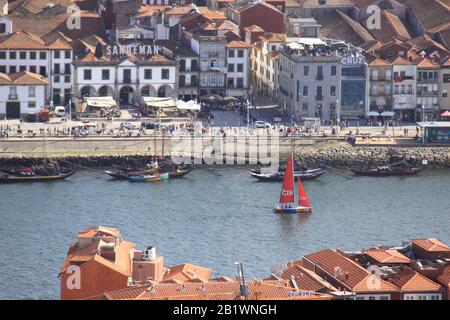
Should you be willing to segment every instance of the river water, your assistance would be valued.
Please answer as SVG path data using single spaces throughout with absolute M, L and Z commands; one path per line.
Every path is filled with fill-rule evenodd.
M 243 262 L 247 278 L 260 278 L 269 276 L 273 268 L 278 269 L 287 261 L 298 259 L 303 255 L 327 247 L 354 250 L 376 245 L 399 245 L 404 240 L 414 237 L 436 237 L 450 244 L 450 170 L 427 170 L 416 176 L 377 178 L 355 176 L 349 173 L 344 177 L 329 172 L 317 180 L 305 182 L 305 188 L 313 204 L 314 212 L 310 217 L 275 215 L 271 210 L 277 204 L 281 184 L 256 182 L 245 169 L 224 168 L 212 171 L 199 169 L 182 179 L 153 184 L 116 181 L 99 172 L 87 171 L 79 172 L 65 181 L 42 183 L 0 185 L 1 216 L 0 233 L 0 298 L 39 299 L 59 299 L 58 271 L 77 232 L 91 225 L 113 226 L 120 229 L 125 240 L 136 242 L 138 246 L 156 245 L 159 254 L 165 256 L 166 266 L 190 262 L 214 269 L 214 274 L 235 277 L 235 260 Z

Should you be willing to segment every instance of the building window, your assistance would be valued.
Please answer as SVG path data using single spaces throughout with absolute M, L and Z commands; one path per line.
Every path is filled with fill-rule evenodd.
M 234 86 L 234 78 L 228 78 L 227 80 L 227 84 L 228 88 L 233 88 Z
M 71 59 L 71 51 L 70 50 L 66 50 L 65 53 L 65 59 Z
M 102 80 L 109 80 L 110 78 L 110 70 L 106 69 L 103 69 L 102 72 Z
M 161 78 L 164 80 L 168 80 L 169 78 L 169 69 L 162 69 L 161 72 Z
M 55 59 L 59 59 L 60 57 L 60 51 L 56 50 L 55 52 L 54 50 L 54 57 Z
M 179 67 L 179 71 L 182 72 L 186 71 L 186 61 L 183 59 L 179 61 L 180 66 Z
M 308 96 L 308 86 L 303 86 L 303 96 Z
M 237 78 L 237 88 L 241 88 L 240 89 L 244 87 L 244 79 L 242 78 Z
M 303 71 L 304 76 L 309 76 L 309 66 L 304 66 L 304 73 Z
M 56 74 L 60 74 L 60 65 L 59 64 L 55 64 L 54 67 L 54 73 Z
M 235 50 L 231 49 L 229 49 L 228 52 L 228 57 L 235 57 Z
M 55 83 L 59 83 L 60 81 L 60 76 L 59 75 L 55 75 L 54 77 L 54 81 Z
M 144 72 L 144 79 L 148 79 L 146 80 L 152 79 L 152 69 L 145 69 Z
M 85 69 L 84 72 L 84 80 L 92 80 L 92 70 L 88 69 Z
M 6 24 L 5 23 L 1 23 L 0 26 L 0 33 L 6 33 Z
M 0 59 L 4 60 L 5 58 L 6 60 L 6 52 L 5 51 L 1 51 L 0 54 Z
M 30 66 L 30 72 L 35 73 L 36 73 L 37 67 L 35 66 Z
M 20 66 L 19 69 L 20 72 L 25 71 L 26 71 L 26 66 Z
M 228 64 L 228 72 L 234 72 L 234 64 Z
M 65 64 L 64 67 L 64 74 L 69 75 L 71 74 L 71 64 Z
M 332 96 L 336 96 L 336 86 L 331 86 L 330 89 L 330 95 Z
M 19 54 L 20 59 L 22 60 L 26 60 L 27 58 L 27 52 L 25 51 L 21 51 Z
M 31 51 L 30 54 L 30 60 L 36 60 L 37 56 L 37 53 L 35 51 Z
M 11 99 L 17 99 L 17 94 L 16 87 L 14 86 L 10 86 L 10 90 L 9 97 Z
M 337 67 L 335 66 L 331 66 L 331 74 L 332 76 L 336 76 L 337 74 Z
M 48 76 L 47 75 L 46 68 L 45 66 L 41 66 L 39 70 L 39 74 L 43 76 L 44 77 Z
M 197 60 L 191 60 L 191 71 L 197 71 L 198 69 L 198 65 Z
M 30 102 L 32 101 L 28 102 L 28 108 L 32 109 L 36 108 L 36 103 L 34 102 Z
M 16 59 L 16 52 L 14 51 L 10 51 L 9 54 L 9 59 L 14 60 Z
M 239 64 L 241 63 L 237 64 L 237 72 L 243 72 L 243 64 Z
M 0 67 L 0 72 L 2 73 L 6 73 L 6 66 L 2 65 Z
M 28 89 L 29 93 L 29 97 L 35 97 L 35 86 L 29 86 Z
M 180 87 L 184 87 L 186 83 L 185 79 L 186 81 L 186 79 L 185 75 L 180 75 L 179 78 L 179 85 Z
M 16 73 L 16 66 L 10 66 L 9 71 L 9 73 Z
M 70 82 L 71 78 L 70 76 L 64 76 L 64 82 L 66 83 L 70 83 L 71 81 Z
M 244 50 L 238 50 L 237 55 L 240 59 L 241 58 L 244 56 Z
M 450 74 L 444 74 L 443 77 L 443 83 L 450 83 Z
M 198 81 L 197 76 L 193 75 L 192 77 L 191 75 L 191 86 L 196 86 L 198 85 Z
M 126 83 L 131 83 L 131 69 L 124 69 L 123 72 L 123 82 Z
M 39 54 L 40 61 L 41 60 L 45 60 L 46 58 L 46 52 L 45 51 L 41 51 Z

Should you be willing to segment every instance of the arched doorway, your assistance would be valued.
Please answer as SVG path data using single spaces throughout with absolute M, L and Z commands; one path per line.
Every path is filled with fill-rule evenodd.
M 90 86 L 85 86 L 80 89 L 81 97 L 90 97 L 95 96 L 95 92 L 96 92 L 94 87 Z
M 120 102 L 123 104 L 133 104 L 134 102 L 134 91 L 132 87 L 128 86 L 125 86 L 120 89 Z
M 141 88 L 141 95 L 144 96 L 149 96 L 153 97 L 156 96 L 156 91 L 153 86 L 149 85 L 146 85 Z
M 158 90 L 158 97 L 170 97 L 172 95 L 173 91 L 173 90 L 170 86 L 166 85 L 162 85 Z
M 100 87 L 98 91 L 100 97 L 111 96 L 113 97 L 114 95 L 114 91 L 112 87 L 106 85 L 101 87 Z

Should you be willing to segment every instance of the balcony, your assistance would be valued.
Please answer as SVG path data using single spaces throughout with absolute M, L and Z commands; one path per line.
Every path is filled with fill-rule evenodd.
M 402 82 L 406 80 L 414 80 L 414 76 L 396 76 L 398 77 L 394 77 L 394 82 Z
M 439 92 L 435 91 L 418 91 L 417 94 L 418 97 L 437 97 L 439 96 Z
M 392 78 L 380 77 L 372 77 L 371 76 L 370 81 L 377 82 L 377 81 L 380 82 L 388 82 L 392 81 Z
M 421 77 L 417 78 L 417 82 L 420 83 L 438 83 L 439 81 L 439 79 L 437 78 L 419 78 Z
M 122 83 L 127 84 L 131 84 L 131 78 L 124 78 L 122 82 Z

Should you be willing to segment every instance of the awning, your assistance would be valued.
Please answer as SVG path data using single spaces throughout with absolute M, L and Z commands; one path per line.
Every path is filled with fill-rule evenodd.
M 217 101 L 221 101 L 224 99 L 221 96 L 213 94 L 206 94 L 208 95 L 204 95 L 199 98 L 199 100 L 204 100 Z
M 442 113 L 441 116 L 444 117 L 450 117 L 450 111 L 446 111 Z
M 391 117 L 395 115 L 395 112 L 385 111 L 386 112 L 382 112 L 381 115 L 383 117 Z
M 91 107 L 100 108 L 112 108 L 117 106 L 117 104 L 115 100 L 111 96 L 108 96 L 104 97 L 91 97 L 85 98 L 85 102 L 87 106 Z
M 379 112 L 371 111 L 367 113 L 367 116 L 378 116 L 376 117 L 380 116 L 380 113 Z
M 177 109 L 182 110 L 199 111 L 201 110 L 201 106 L 194 101 L 192 100 L 185 102 L 182 100 L 178 100 L 176 103 L 176 105 Z
M 171 98 L 163 97 L 143 97 L 144 104 L 148 107 L 159 108 L 175 108 L 176 104 L 175 99 Z

